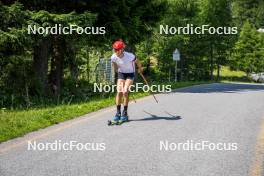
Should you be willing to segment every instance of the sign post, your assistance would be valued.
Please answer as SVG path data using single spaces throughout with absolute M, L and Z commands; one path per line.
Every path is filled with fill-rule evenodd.
M 175 49 L 173 53 L 173 59 L 175 62 L 175 80 L 177 83 L 177 61 L 181 60 L 180 59 L 180 53 L 178 49 Z

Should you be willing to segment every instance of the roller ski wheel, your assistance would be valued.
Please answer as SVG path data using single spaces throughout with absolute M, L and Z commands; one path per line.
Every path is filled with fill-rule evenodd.
M 107 124 L 109 125 L 107 126 L 118 125 L 119 123 L 119 121 L 109 120 L 108 120 Z
M 120 118 L 121 118 L 121 114 L 117 113 L 116 114 L 113 118 L 112 120 L 108 120 L 107 124 L 109 125 L 107 126 L 114 125 L 118 125 Z
M 108 120 L 107 125 L 110 126 L 116 125 L 120 125 L 124 123 L 129 122 L 128 116 L 126 119 L 121 119 L 117 121 L 112 120 Z

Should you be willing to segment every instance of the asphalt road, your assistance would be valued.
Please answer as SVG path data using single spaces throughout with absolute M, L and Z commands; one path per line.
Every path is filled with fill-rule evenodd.
M 31 133 L 19 138 L 0 144 L 0 176 L 7 176 L 62 176 L 92 175 L 101 176 L 105 175 L 132 176 L 154 176 L 158 175 L 171 176 L 233 176 L 264 175 L 264 85 L 250 84 L 211 84 L 180 89 L 172 93 L 157 95 L 158 105 L 150 96 L 137 101 L 137 103 L 131 103 L 129 107 L 129 113 L 131 121 L 120 126 L 107 126 L 106 122 L 114 115 L 115 107 L 110 107 L 94 113 Z M 43 150 L 42 146 L 56 142 L 62 144 L 72 143 L 82 146 L 86 145 L 88 150 L 78 150 L 74 147 L 72 151 L 58 150 L 51 150 L 51 147 Z M 28 149 L 28 141 L 35 142 L 40 148 L 36 151 Z

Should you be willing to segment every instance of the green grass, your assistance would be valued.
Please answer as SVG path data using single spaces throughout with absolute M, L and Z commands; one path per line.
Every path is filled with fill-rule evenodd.
M 234 71 L 230 70 L 230 68 L 226 66 L 222 66 L 224 67 L 221 67 L 220 74 L 221 78 L 221 82 L 252 82 L 247 76 L 245 72 L 241 71 Z M 214 74 L 215 78 L 217 74 L 216 70 L 215 69 Z
M 245 72 L 241 71 L 233 71 L 229 69 L 231 68 L 227 67 L 222 67 L 220 72 L 221 76 L 226 77 L 243 77 L 247 76 Z
M 98 97 L 94 98 L 88 102 L 81 103 L 68 105 L 60 105 L 53 107 L 42 108 L 38 108 L 26 110 L 6 110 L 4 109 L 0 110 L 0 142 L 2 142 L 16 137 L 21 136 L 29 132 L 37 130 L 61 122 L 95 111 L 115 104 L 114 99 L 114 95 L 110 95 L 110 96 L 106 98 L 102 98 Z M 211 82 L 180 82 L 178 83 L 167 83 L 171 84 L 173 89 L 178 88 L 190 86 L 200 84 L 209 83 Z M 149 95 L 149 93 L 138 92 L 140 93 L 133 93 L 133 98 L 138 98 L 143 97 Z

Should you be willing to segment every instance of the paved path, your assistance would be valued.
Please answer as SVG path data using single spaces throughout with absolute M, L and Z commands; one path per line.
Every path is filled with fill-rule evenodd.
M 151 96 L 130 104 L 129 111 L 131 122 L 118 126 L 107 127 L 106 122 L 114 114 L 115 108 L 111 107 L 100 111 L 88 114 L 82 117 L 49 127 L 16 139 L 0 144 L 0 176 L 57 176 L 61 175 L 70 176 L 85 175 L 94 176 L 112 175 L 125 176 L 154 176 L 158 175 L 171 176 L 245 176 L 249 175 L 264 176 L 263 166 L 264 162 L 264 85 L 250 84 L 210 84 L 180 89 L 173 93 L 156 95 L 160 104 L 156 104 Z M 28 150 L 28 141 L 35 142 L 41 147 L 41 145 L 56 142 L 64 144 L 74 141 L 78 143 L 87 144 L 89 150 L 77 151 L 75 147 L 72 151 L 57 150 L 37 151 Z M 217 144 L 220 150 L 213 150 Z M 196 145 L 196 149 L 190 145 Z

